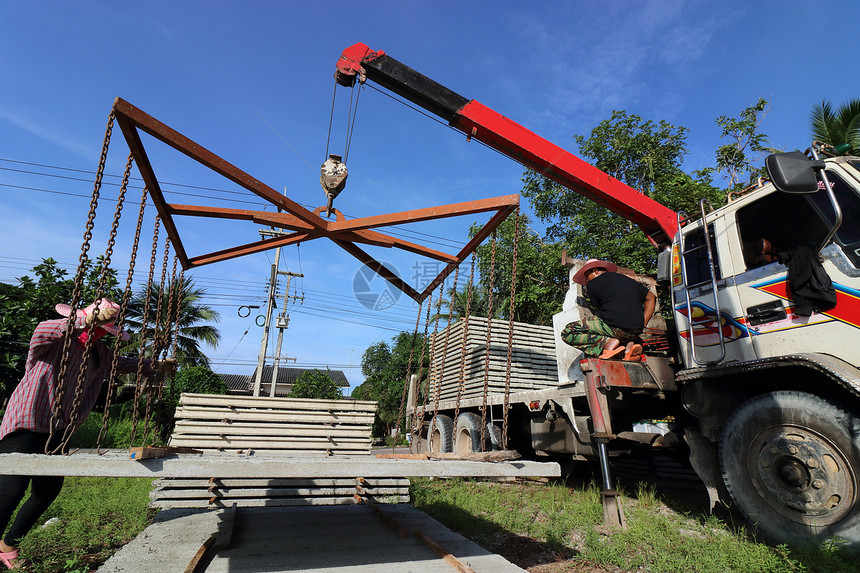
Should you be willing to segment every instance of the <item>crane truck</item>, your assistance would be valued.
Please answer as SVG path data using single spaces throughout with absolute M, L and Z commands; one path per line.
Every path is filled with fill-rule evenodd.
M 588 314 L 581 286 L 571 282 L 563 307 L 550 328 L 472 317 L 470 325 L 456 324 L 434 336 L 430 381 L 419 404 L 420 388 L 410 388 L 409 413 L 414 417 L 419 447 L 439 451 L 475 451 L 502 446 L 501 426 L 508 430 L 510 443 L 539 455 L 571 456 L 575 459 L 600 459 L 608 492 L 608 457 L 645 447 L 683 450 L 713 499 L 736 507 L 760 530 L 777 541 L 795 542 L 836 537 L 860 549 L 860 157 L 824 157 L 824 147 L 815 143 L 808 151 L 770 155 L 765 161 L 771 180 L 715 209 L 704 201 L 698 214 L 676 213 L 484 105 L 453 92 L 380 51 L 359 43 L 345 49 L 337 63 L 336 80 L 345 87 L 369 80 L 445 119 L 452 127 L 634 222 L 656 247 L 657 278 L 635 276 L 651 288 L 668 290 L 671 308 L 654 316 L 646 331 L 653 333 L 642 361 L 600 360 L 562 343 L 559 334 L 564 325 Z M 836 304 L 811 305 L 797 293 L 815 280 L 831 284 Z M 470 358 L 483 353 L 486 330 L 486 357 L 503 361 L 505 339 L 510 340 L 505 384 Z M 581 261 L 569 261 L 572 277 Z

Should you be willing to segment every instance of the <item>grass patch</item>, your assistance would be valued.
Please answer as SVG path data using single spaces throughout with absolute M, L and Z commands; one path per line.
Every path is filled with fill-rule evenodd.
M 166 445 L 167 441 L 161 436 L 162 432 L 156 432 L 155 424 L 151 423 L 147 429 L 144 419 L 139 419 L 135 428 L 130 412 L 124 415 L 113 416 L 109 419 L 106 431 L 101 441 L 101 448 L 128 448 L 132 446 L 132 430 L 135 430 L 135 445 L 145 444 L 152 446 L 159 446 Z M 90 412 L 82 425 L 71 438 L 69 444 L 70 451 L 76 448 L 92 448 L 96 447 L 103 422 L 103 413 Z M 144 429 L 148 430 L 145 437 L 143 435 Z
M 452 528 L 491 550 L 505 554 L 513 539 L 530 538 L 543 545 L 547 557 L 542 563 L 567 559 L 573 569 L 587 565 L 630 571 L 717 573 L 733 572 L 756 573 L 781 573 L 794 571 L 808 573 L 849 573 L 857 570 L 857 556 L 834 544 L 813 548 L 791 549 L 785 546 L 772 546 L 759 542 L 744 528 L 736 528 L 709 514 L 696 515 L 677 513 L 662 503 L 652 489 L 640 485 L 636 494 L 622 497 L 628 529 L 600 533 L 603 517 L 599 491 L 594 484 L 575 489 L 553 484 L 515 483 L 489 483 L 464 480 L 442 480 L 412 479 L 411 490 L 415 506 Z M 538 562 L 519 562 L 520 566 L 537 566 Z
M 57 520 L 44 527 L 38 525 L 32 529 L 22 541 L 20 546 L 21 556 L 30 562 L 24 571 L 36 573 L 53 573 L 57 572 L 80 573 L 93 571 L 121 546 L 135 537 L 148 526 L 155 511 L 147 509 L 151 487 L 151 478 L 108 478 L 68 477 L 65 482 L 62 492 L 41 518 L 40 524 L 52 519 Z

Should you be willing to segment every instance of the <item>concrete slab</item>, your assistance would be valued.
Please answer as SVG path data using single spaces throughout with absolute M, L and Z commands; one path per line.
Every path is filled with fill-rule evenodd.
M 323 477 L 327 478 L 434 477 L 560 477 L 560 468 L 557 463 L 523 461 L 501 462 L 483 462 L 444 460 L 379 459 L 367 456 L 345 456 L 319 457 L 276 455 L 245 455 L 221 453 L 191 454 L 175 454 L 161 458 L 142 460 L 130 460 L 127 453 L 109 452 L 103 455 L 80 453 L 64 456 L 51 456 L 36 454 L 0 454 L 0 475 L 91 476 L 113 477 L 184 478 L 308 478 Z
M 266 572 L 351 573 L 453 573 L 454 569 L 413 535 L 403 539 L 366 506 L 335 506 L 337 507 L 251 508 L 238 510 L 231 547 L 217 553 L 205 569 L 206 573 Z M 419 530 L 477 573 L 523 573 L 523 569 L 492 553 L 447 528 L 426 514 L 408 505 L 380 506 L 386 514 L 408 531 Z
M 226 542 L 232 530 L 235 511 L 231 509 L 211 511 L 172 509 L 162 511 L 157 514 L 152 524 L 133 540 L 124 546 L 98 569 L 98 573 L 162 573 L 183 572 L 200 549 L 214 536 L 216 545 L 221 537 Z

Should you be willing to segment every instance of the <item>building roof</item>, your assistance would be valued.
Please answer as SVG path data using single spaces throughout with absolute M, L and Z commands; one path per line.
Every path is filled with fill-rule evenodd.
M 318 370 L 324 374 L 327 374 L 338 387 L 345 388 L 349 387 L 349 383 L 343 371 L 337 370 L 307 369 L 301 368 L 279 367 L 276 384 L 276 396 L 287 396 L 291 389 L 292 385 L 301 374 L 308 371 Z M 229 374 L 218 374 L 231 394 L 253 394 L 257 368 L 251 375 Z M 274 367 L 271 364 L 263 367 L 261 385 L 261 394 L 268 395 Z

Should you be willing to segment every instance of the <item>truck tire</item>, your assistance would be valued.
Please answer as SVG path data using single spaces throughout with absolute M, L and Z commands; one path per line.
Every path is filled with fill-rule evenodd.
M 841 538 L 855 548 L 860 547 L 860 443 L 856 438 L 860 432 L 860 418 L 813 394 L 793 391 L 778 391 L 756 397 L 742 404 L 726 421 L 720 445 L 720 464 L 724 482 L 732 498 L 748 519 L 767 535 L 779 542 L 807 542 L 816 538 L 822 540 L 834 536 Z
M 481 442 L 481 417 L 475 413 L 469 412 L 464 412 L 459 415 L 457 419 L 454 435 L 454 451 L 458 453 L 463 453 L 478 452 L 482 451 Z M 485 432 L 485 441 L 488 441 L 488 437 Z
M 453 451 L 452 446 L 453 430 L 454 428 L 452 419 L 448 416 L 443 414 L 439 414 L 435 417 L 435 421 L 429 430 L 428 441 L 428 451 L 436 453 L 450 453 Z

